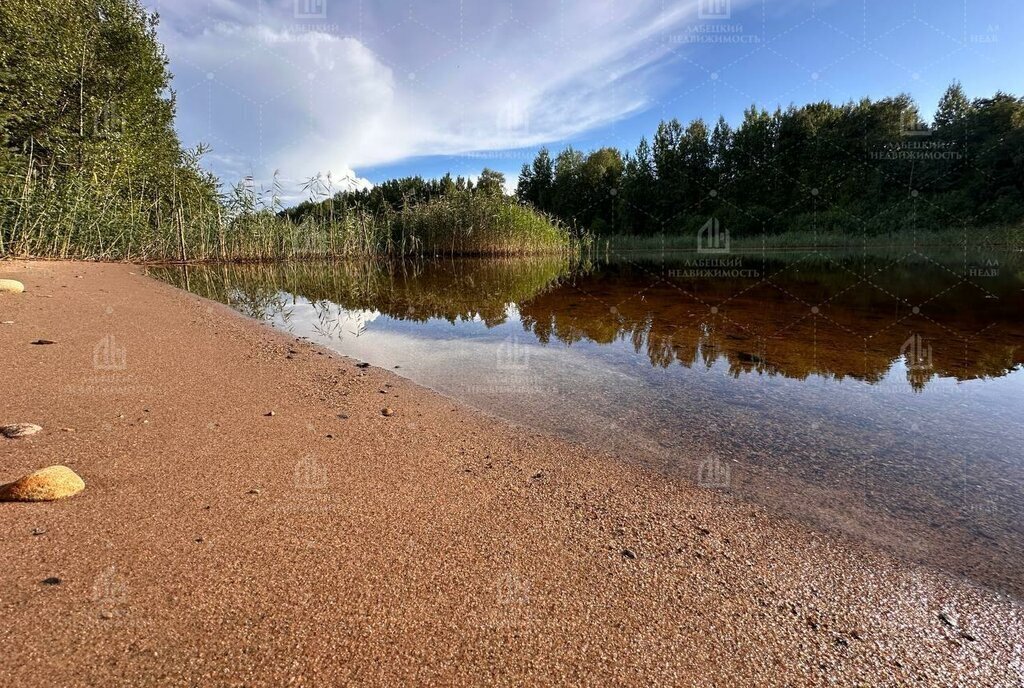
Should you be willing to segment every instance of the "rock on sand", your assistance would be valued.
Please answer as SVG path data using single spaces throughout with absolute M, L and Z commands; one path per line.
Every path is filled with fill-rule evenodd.
M 0 293 L 20 293 L 24 292 L 24 285 L 20 281 L 9 279 L 0 279 Z
M 8 438 L 14 439 L 33 435 L 41 431 L 43 427 L 30 423 L 17 423 L 0 426 L 0 434 Z
M 50 501 L 72 496 L 84 490 L 85 483 L 76 473 L 69 468 L 57 465 L 41 469 L 0 487 L 0 501 Z

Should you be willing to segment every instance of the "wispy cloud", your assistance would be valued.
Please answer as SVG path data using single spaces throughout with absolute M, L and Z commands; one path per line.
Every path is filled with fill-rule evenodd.
M 667 84 L 660 66 L 671 53 L 667 34 L 698 20 L 694 2 L 664 4 L 661 0 L 551 2 L 536 0 L 504 4 L 447 2 L 395 3 L 347 0 L 289 0 L 272 4 L 225 0 L 178 0 L 154 6 L 162 15 L 161 37 L 166 44 L 179 97 L 179 123 L 185 142 L 208 141 L 219 156 L 213 163 L 224 177 L 252 174 L 264 180 L 276 168 L 290 181 L 331 169 L 338 178 L 365 166 L 393 162 L 420 155 L 447 155 L 530 146 L 561 140 L 617 120 L 647 107 Z

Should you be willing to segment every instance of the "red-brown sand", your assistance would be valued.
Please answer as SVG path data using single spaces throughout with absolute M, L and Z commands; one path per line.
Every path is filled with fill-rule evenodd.
M 54 463 L 68 465 L 86 480 L 85 492 L 61 502 L 0 504 L 0 684 L 7 686 L 216 685 L 442 685 L 519 684 L 735 686 L 846 685 L 1020 686 L 1024 677 L 1024 616 L 1018 601 L 829 536 L 725 496 L 661 477 L 474 411 L 398 377 L 289 338 L 213 303 L 149 279 L 127 264 L 0 263 L 0 275 L 25 282 L 25 294 L 0 296 L 2 371 L 0 423 L 32 422 L 45 429 L 34 437 L 0 440 L 0 483 Z

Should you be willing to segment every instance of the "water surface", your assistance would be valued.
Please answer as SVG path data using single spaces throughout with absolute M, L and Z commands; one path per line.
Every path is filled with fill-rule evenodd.
M 1024 263 L 1019 255 L 980 250 L 938 256 L 910 250 L 879 258 L 811 252 L 787 255 L 636 255 L 574 263 L 562 258 L 437 260 L 395 264 L 349 263 L 154 268 L 151 273 L 286 330 L 397 373 L 494 414 L 568 437 L 826 529 L 839 531 L 998 589 L 1024 595 L 1024 372 Z

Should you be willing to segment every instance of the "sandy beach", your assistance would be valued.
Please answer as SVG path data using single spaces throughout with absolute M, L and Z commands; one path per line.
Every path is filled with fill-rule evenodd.
M 147 278 L 142 267 L 121 264 L 0 262 L 0 277 L 23 281 L 26 293 L 0 296 L 0 341 L 5 358 L 1 423 L 37 423 L 44 431 L 22 439 L 0 439 L 0 484 L 53 463 L 69 466 L 86 481 L 84 493 L 56 503 L 0 503 L 4 564 L 0 569 L 0 683 L 13 686 L 174 685 L 596 685 L 775 686 L 833 685 L 1018 686 L 1024 682 L 1024 609 L 1017 600 L 770 513 L 722 493 L 698 488 L 483 414 L 384 370 L 368 367 L 246 319 L 223 306 Z

